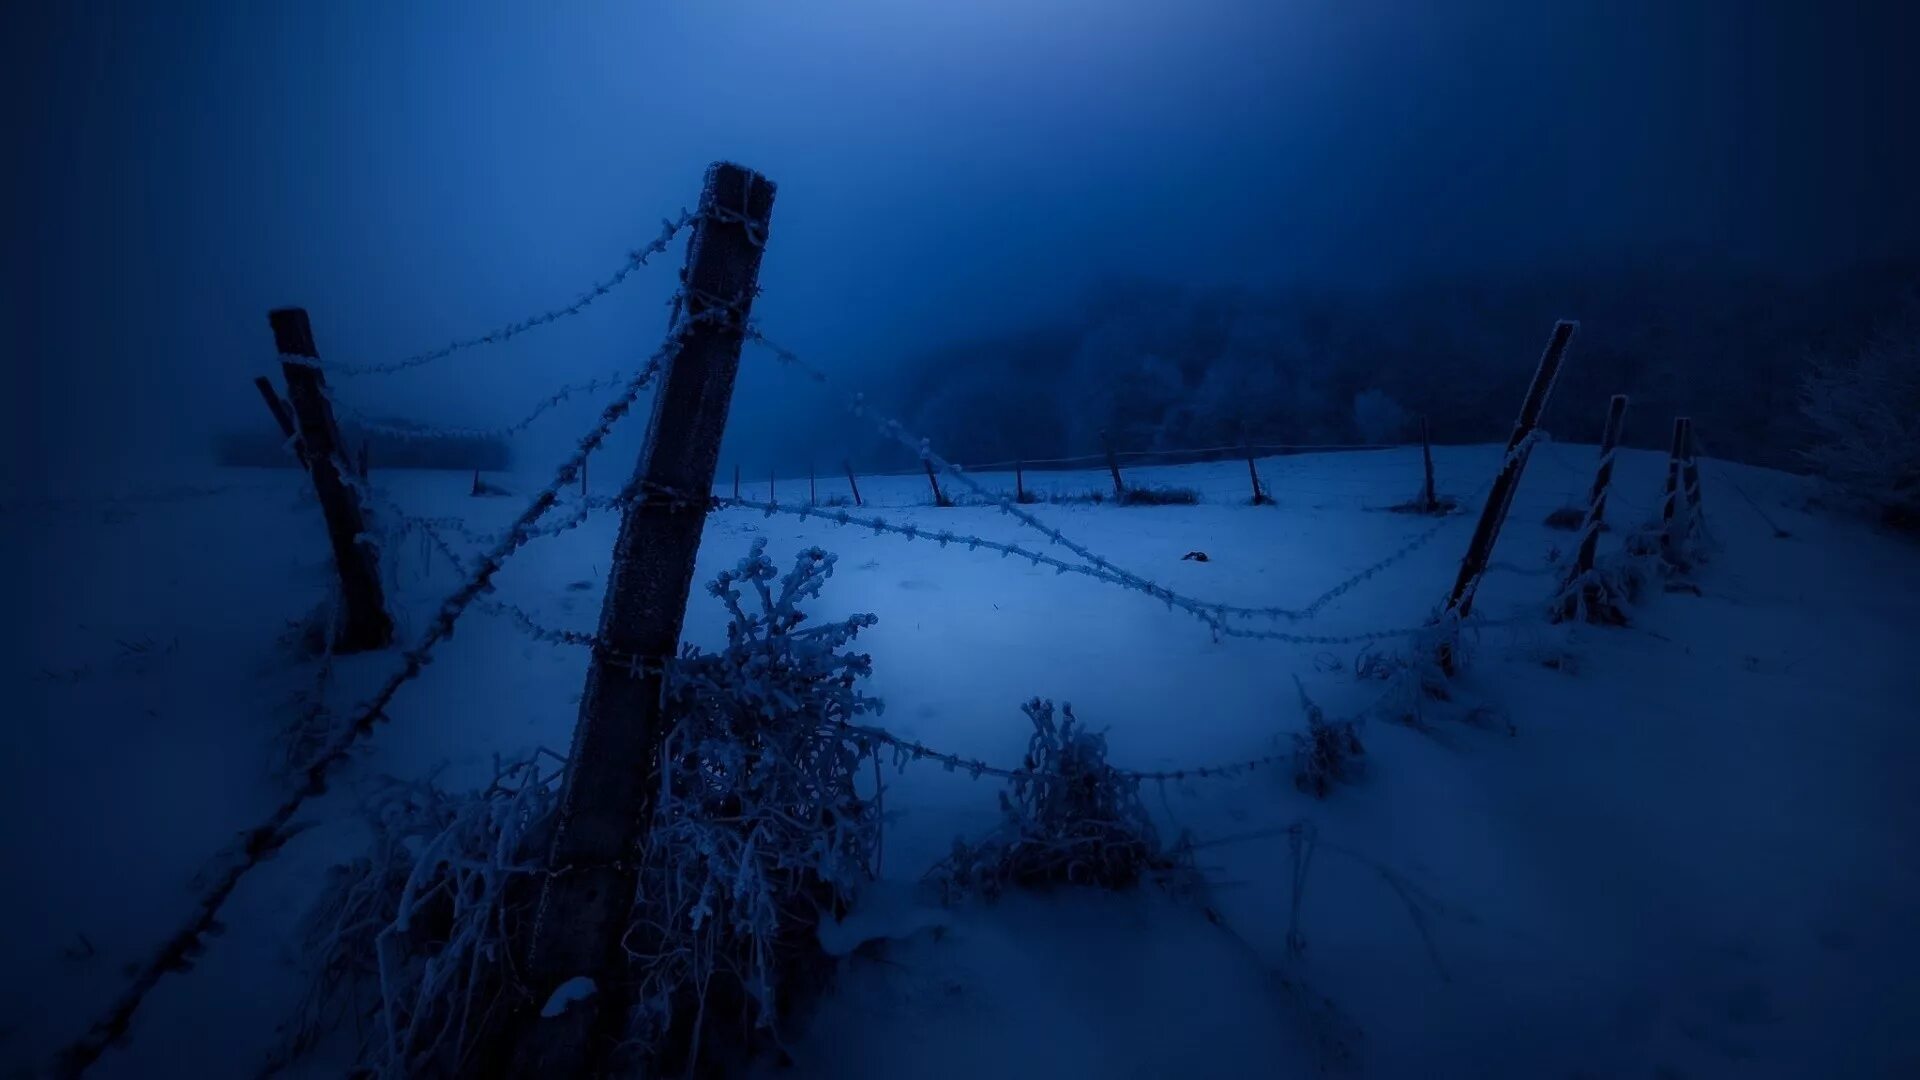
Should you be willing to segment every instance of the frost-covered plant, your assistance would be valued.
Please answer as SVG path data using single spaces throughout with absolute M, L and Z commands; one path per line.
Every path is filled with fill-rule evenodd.
M 874 616 L 809 627 L 800 605 L 817 598 L 834 558 L 816 548 L 804 552 L 783 578 L 757 541 L 748 557 L 708 587 L 730 610 L 726 646 L 715 653 L 688 646 L 666 670 L 658 794 L 639 860 L 640 881 L 624 943 L 639 991 L 628 1050 L 673 1073 L 712 1067 L 714 1048 L 746 1054 L 795 996 L 827 971 L 815 931 L 822 911 L 842 911 L 869 873 L 880 843 L 878 803 L 855 792 L 854 779 L 871 760 L 867 739 L 847 737 L 846 722 L 880 709 L 856 687 L 871 671 L 870 658 L 845 648 Z M 374 841 L 368 853 L 337 869 L 310 917 L 309 947 L 317 959 L 316 985 L 293 1027 L 289 1050 L 303 1053 L 332 1031 L 354 1031 L 359 1066 L 378 1077 L 463 1074 L 496 1044 L 495 1014 L 530 1000 L 513 967 L 527 941 L 560 793 L 559 771 L 540 772 L 537 759 L 496 768 L 496 780 L 480 793 L 449 794 L 430 783 L 390 784 L 373 803 Z
M 672 724 L 661 748 L 661 792 L 646 843 L 635 923 L 627 943 L 640 984 L 632 1037 L 650 1048 L 657 1068 L 678 1072 L 747 1053 L 832 970 L 815 932 L 823 915 L 841 915 L 873 872 L 882 829 L 877 800 L 855 790 L 862 768 L 874 768 L 869 741 L 848 736 L 846 724 L 882 707 L 857 687 L 871 672 L 871 658 L 846 647 L 877 619 L 870 614 L 809 628 L 801 606 L 817 599 L 835 558 L 817 547 L 800 553 L 792 570 L 781 577 L 758 540 L 747 557 L 708 586 L 731 614 L 726 648 L 710 653 L 689 646 L 669 672 L 665 701 Z
M 1359 738 L 1357 720 L 1330 721 L 1320 706 L 1310 698 L 1297 676 L 1295 682 L 1308 723 L 1308 732 L 1293 734 L 1295 787 L 1319 798 L 1326 798 L 1335 783 L 1352 780 L 1361 773 L 1364 748 Z
M 1402 650 L 1389 650 L 1375 646 L 1364 647 L 1352 667 L 1358 679 L 1383 682 L 1387 686 L 1375 709 L 1385 718 L 1417 727 L 1424 727 L 1435 702 L 1446 703 L 1452 699 L 1452 682 L 1441 661 L 1444 654 L 1456 670 L 1464 668 L 1472 657 L 1459 621 L 1442 616 L 1422 633 L 1411 638 Z
M 1009 886 L 1036 888 L 1065 884 L 1120 889 L 1134 885 L 1149 874 L 1180 869 L 1185 856 L 1164 847 L 1139 795 L 1139 780 L 1109 766 L 1105 735 L 1089 730 L 1062 704 L 1057 723 L 1052 701 L 1034 698 L 1021 707 L 1035 728 L 1026 757 L 1000 796 L 1002 822 L 992 834 L 974 845 L 956 838 L 951 854 L 929 873 L 949 899 L 971 894 L 993 897 Z
M 1628 533 L 1620 550 L 1596 559 L 1593 568 L 1564 582 L 1558 594 L 1550 601 L 1549 612 L 1556 620 L 1574 619 L 1606 625 L 1623 626 L 1628 624 L 1634 606 L 1651 585 L 1673 567 L 1666 558 L 1660 529 L 1656 526 L 1646 526 Z
M 1186 505 L 1197 505 L 1200 500 L 1198 492 L 1192 488 L 1175 486 L 1144 486 L 1126 488 L 1120 498 L 1121 505 L 1132 506 Z
M 307 946 L 316 963 L 314 982 L 289 1033 L 288 1054 L 304 1054 L 331 1032 L 352 1032 L 356 1064 L 368 1075 L 387 1078 L 464 1073 L 496 1015 L 517 997 L 508 956 L 538 894 L 535 873 L 558 797 L 561 770 L 552 754 L 496 765 L 494 781 L 478 792 L 449 793 L 431 782 L 388 782 L 367 803 L 374 837 L 368 853 L 334 869 L 307 920 Z

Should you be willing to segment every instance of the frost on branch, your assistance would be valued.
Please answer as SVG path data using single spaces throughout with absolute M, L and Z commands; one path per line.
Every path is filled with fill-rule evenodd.
M 1086 729 L 1064 704 L 1057 723 L 1053 702 L 1036 698 L 1021 706 L 1035 728 L 1025 760 L 1000 796 L 1003 819 L 997 830 L 975 845 L 956 839 L 952 853 L 929 874 L 950 899 L 970 894 L 993 897 L 1009 886 L 1037 888 L 1065 884 L 1123 889 L 1151 874 L 1177 870 L 1186 865 L 1182 851 L 1165 849 L 1139 795 L 1139 780 L 1109 766 L 1105 736 Z
M 688 647 L 670 672 L 666 694 L 671 727 L 662 745 L 660 796 L 644 852 L 635 925 L 626 942 L 641 987 L 632 1035 L 664 1074 L 733 1067 L 753 1051 L 775 1045 L 772 1027 L 819 989 L 832 968 L 816 937 L 821 918 L 843 914 L 873 870 L 881 839 L 878 801 L 855 790 L 860 771 L 875 768 L 867 742 L 846 737 L 845 724 L 882 708 L 857 688 L 871 672 L 871 658 L 847 646 L 877 619 L 869 614 L 808 628 L 802 605 L 817 600 L 835 559 L 817 547 L 800 553 L 792 570 L 781 577 L 757 540 L 747 558 L 708 587 L 730 612 L 727 646 L 713 654 Z

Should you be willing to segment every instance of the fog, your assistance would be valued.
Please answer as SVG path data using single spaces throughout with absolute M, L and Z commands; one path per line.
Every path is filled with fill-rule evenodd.
M 367 363 L 405 355 L 567 302 L 694 201 L 705 164 L 733 158 L 774 178 L 780 191 L 756 314 L 767 332 L 840 374 L 846 390 L 889 377 L 939 347 L 1075 318 L 1089 289 L 1112 278 L 1159 279 L 1192 288 L 1365 287 L 1454 274 L 1523 281 L 1542 270 L 1634 263 L 1801 276 L 1920 251 L 1920 186 L 1910 117 L 1920 81 L 1901 57 L 1919 24 L 1909 5 L 1728 3 L 1369 3 L 1101 0 L 571 5 L 299 3 L 9 5 L 5 38 L 11 164 L 5 345 L 9 488 L 58 494 L 205 457 L 213 431 L 269 423 L 248 380 L 272 367 L 267 308 L 307 306 L 325 357 Z M 393 379 L 341 381 L 336 392 L 351 406 L 449 425 L 509 423 L 556 385 L 632 367 L 662 336 L 679 248 L 581 317 Z M 746 359 L 728 438 L 730 461 L 840 452 L 838 406 L 756 352 Z M 592 404 L 557 409 L 515 447 L 521 463 L 542 464 L 571 442 Z M 630 460 L 638 431 L 609 453 Z

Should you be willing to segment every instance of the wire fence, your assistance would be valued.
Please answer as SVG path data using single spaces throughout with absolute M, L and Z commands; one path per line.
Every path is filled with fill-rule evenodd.
M 440 602 L 395 669 L 311 759 L 293 790 L 223 858 L 183 924 L 133 976 L 127 991 L 61 1056 L 61 1071 L 78 1074 L 126 1034 L 134 1015 L 155 985 L 169 973 L 184 970 L 217 926 L 219 913 L 243 877 L 284 846 L 299 831 L 294 820 L 386 716 L 398 691 L 419 676 L 462 618 L 474 608 L 501 618 L 537 640 L 594 650 L 602 659 L 638 667 L 671 663 L 671 657 L 622 657 L 595 634 L 546 626 L 528 612 L 491 596 L 493 580 L 514 556 L 536 540 L 574 528 L 596 512 L 624 511 L 646 500 L 810 518 L 948 549 L 986 550 L 1157 600 L 1207 626 L 1215 638 L 1242 638 L 1312 646 L 1363 644 L 1435 633 L 1435 623 L 1342 634 L 1310 634 L 1245 624 L 1256 621 L 1299 623 L 1315 619 L 1338 601 L 1412 556 L 1455 525 L 1442 517 L 1361 570 L 1329 586 L 1300 607 L 1252 606 L 1196 598 L 1117 563 L 1037 516 L 1012 496 L 975 478 L 1007 462 L 964 469 L 939 455 L 931 444 L 870 407 L 860 393 L 850 395 L 849 409 L 976 499 L 1046 540 L 1046 549 L 871 515 L 751 499 L 649 489 L 636 475 L 614 497 L 583 497 L 563 509 L 563 495 L 577 483 L 588 460 L 678 352 L 690 327 L 700 319 L 726 320 L 781 361 L 820 383 L 831 381 L 824 370 L 771 341 L 724 304 L 711 304 L 699 316 L 687 316 L 683 283 L 666 339 L 608 404 L 547 482 L 498 535 L 478 532 L 456 518 L 413 516 L 389 506 L 397 528 L 416 528 L 453 567 L 459 582 Z M 683 212 L 609 278 L 591 287 L 571 303 L 439 348 L 385 363 L 358 365 L 282 357 L 341 375 L 387 374 L 429 364 L 471 348 L 500 343 L 581 311 L 624 282 L 696 218 Z M 977 777 L 1034 775 L 932 747 L 878 727 L 846 726 L 844 738 L 892 751 L 899 765 L 928 760 Z M 1129 779 L 1166 782 L 1239 776 L 1290 759 L 1290 752 L 1168 770 L 1121 772 Z M 568 397 L 617 385 L 600 381 L 562 388 L 536 404 L 529 415 L 491 433 L 520 431 Z M 1538 432 L 1513 446 L 1493 473 L 1527 457 L 1547 436 Z M 1473 627 L 1513 625 L 1538 618 L 1530 612 L 1507 620 L 1471 620 Z M 1030 464 L 1072 466 L 1090 458 L 1065 458 Z M 463 555 L 446 535 L 455 534 L 476 550 Z M 342 470 L 362 496 L 372 502 L 378 497 Z M 1244 452 L 1244 448 L 1213 447 L 1187 453 Z M 1389 451 L 1394 447 L 1365 445 L 1340 450 Z M 1293 451 L 1308 448 L 1263 444 L 1258 449 Z M 1327 472 L 1316 480 L 1331 485 L 1336 474 Z

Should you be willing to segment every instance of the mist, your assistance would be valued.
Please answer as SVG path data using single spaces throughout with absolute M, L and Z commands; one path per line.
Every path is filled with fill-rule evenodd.
M 1114 279 L 1165 281 L 1184 289 L 1359 288 L 1469 276 L 1498 283 L 1582 267 L 1667 265 L 1798 279 L 1920 250 L 1920 190 L 1910 116 L 1920 85 L 1899 54 L 1916 24 L 1907 5 L 1623 4 L 1019 3 L 581 6 L 336 4 L 14 5 L 5 37 L 14 156 L 7 328 L 10 488 L 46 494 L 205 457 L 212 431 L 268 424 L 248 379 L 273 367 L 264 311 L 291 303 L 311 310 L 323 357 L 353 363 L 402 357 L 569 301 L 690 204 L 707 161 L 744 161 L 781 185 L 756 317 L 774 338 L 836 370 L 844 385 L 822 396 L 764 361 L 744 366 L 724 458 L 754 462 L 845 455 L 839 394 L 916 370 L 943 348 L 1042 326 L 1077 327 L 1089 296 Z M 505 425 L 555 386 L 631 368 L 662 336 L 673 283 L 670 257 L 598 305 L 539 334 L 374 385 L 340 385 L 347 406 L 442 425 Z M 585 400 L 556 411 L 514 444 L 519 463 L 545 467 L 595 406 Z M 626 432 L 606 460 L 630 459 L 638 434 Z

